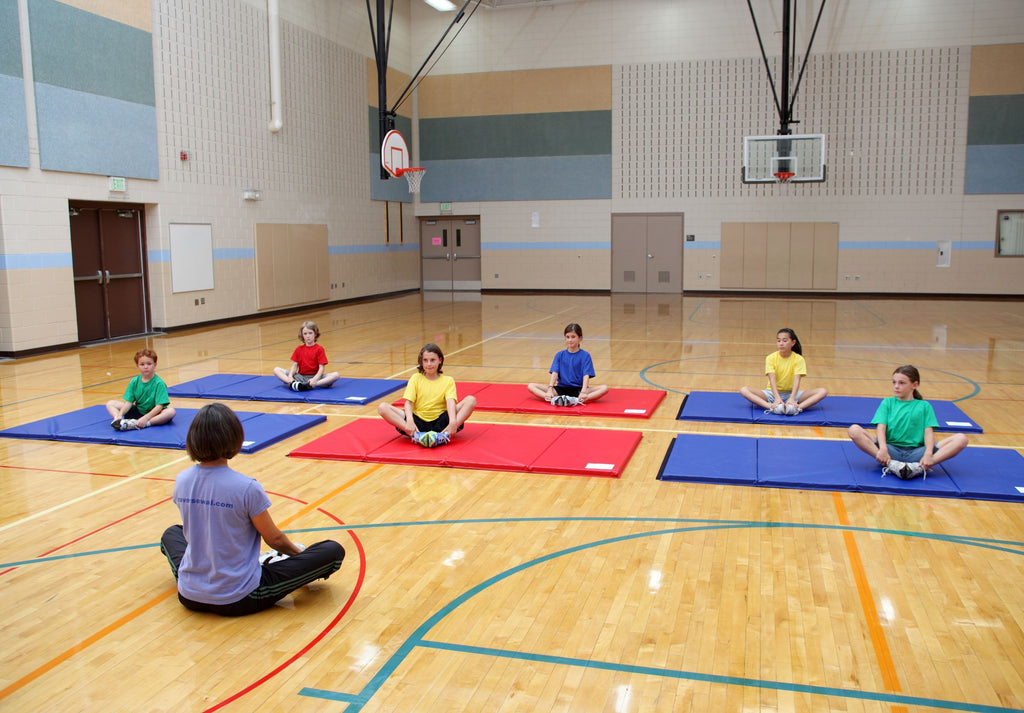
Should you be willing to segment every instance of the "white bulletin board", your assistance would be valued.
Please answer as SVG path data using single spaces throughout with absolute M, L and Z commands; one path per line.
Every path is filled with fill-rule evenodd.
M 212 225 L 206 224 L 171 223 L 169 227 L 169 235 L 172 293 L 212 290 L 214 286 L 212 236 Z

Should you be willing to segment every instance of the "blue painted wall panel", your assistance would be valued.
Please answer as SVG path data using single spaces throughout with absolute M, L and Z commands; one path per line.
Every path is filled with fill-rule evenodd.
M 27 125 L 25 110 L 24 84 L 21 78 L 0 74 L 0 165 L 22 167 L 29 167 L 29 155 Z
M 988 146 L 983 145 L 967 146 L 966 157 L 965 185 L 964 194 L 1024 194 L 1024 144 L 1014 145 Z
M 22 68 L 19 21 L 17 3 L 13 0 L 2 0 L 0 4 L 0 74 L 5 74 L 10 76 L 21 77 L 23 73 Z
M 39 134 L 41 168 L 50 170 L 151 179 L 159 178 L 156 113 L 153 107 L 48 85 L 36 83 L 35 88 Z
M 611 155 L 583 156 L 453 160 L 422 162 L 427 171 L 421 192 L 421 200 L 428 202 L 534 200 L 611 199 Z
M 151 33 L 50 0 L 29 0 L 29 20 L 32 38 L 33 78 L 37 82 L 155 107 L 152 40 Z

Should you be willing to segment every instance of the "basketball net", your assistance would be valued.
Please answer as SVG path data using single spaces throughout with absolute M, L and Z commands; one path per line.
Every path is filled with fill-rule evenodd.
M 422 180 L 426 169 L 422 167 L 408 167 L 410 168 L 401 169 L 398 173 L 399 176 L 403 176 L 407 179 L 409 193 L 419 193 Z
M 786 171 L 775 172 L 774 176 L 778 183 L 788 183 L 790 179 L 794 177 L 794 173 Z

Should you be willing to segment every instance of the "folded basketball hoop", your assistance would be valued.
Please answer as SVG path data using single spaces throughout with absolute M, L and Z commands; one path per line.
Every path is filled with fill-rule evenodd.
M 419 193 L 420 187 L 426 169 L 423 167 L 409 167 L 403 169 L 397 167 L 395 171 L 397 176 L 404 176 L 408 184 L 408 189 L 410 193 Z

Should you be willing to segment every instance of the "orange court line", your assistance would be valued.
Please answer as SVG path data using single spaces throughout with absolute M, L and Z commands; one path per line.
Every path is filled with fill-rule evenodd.
M 879 619 L 866 573 L 852 532 L 844 531 L 843 536 L 865 618 L 886 689 L 892 692 L 900 692 L 901 688 L 892 657 Z M 840 493 L 832 492 L 833 500 L 840 524 L 849 527 L 850 522 Z M 893 705 L 892 710 L 896 713 L 906 713 L 907 709 L 900 705 Z
M 139 616 L 176 593 L 176 587 L 172 587 L 88 637 L 9 685 L 0 691 L 0 701 L 12 694 L 72 657 Z M 284 526 L 314 509 L 325 501 L 364 479 L 384 465 L 378 463 L 366 471 L 313 502 L 306 505 L 295 514 L 281 522 Z

